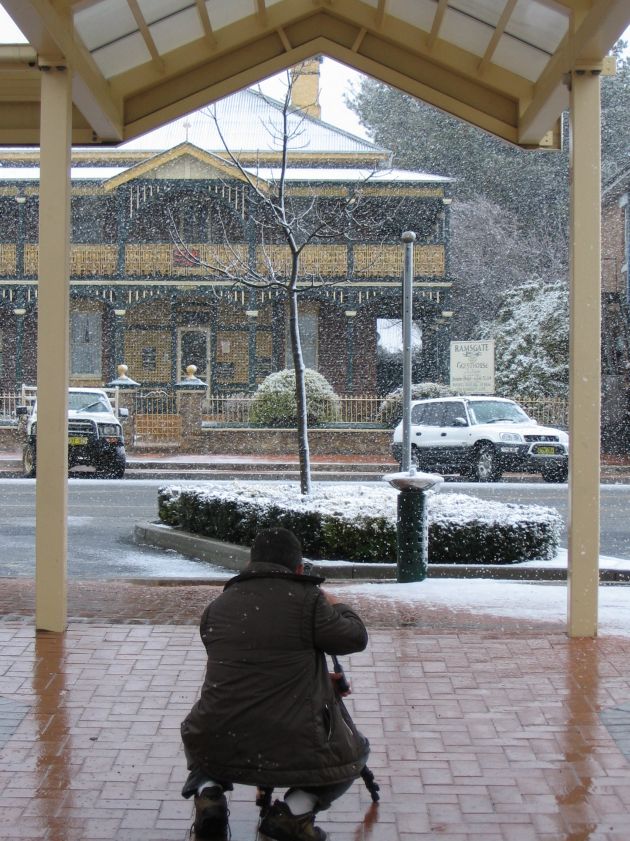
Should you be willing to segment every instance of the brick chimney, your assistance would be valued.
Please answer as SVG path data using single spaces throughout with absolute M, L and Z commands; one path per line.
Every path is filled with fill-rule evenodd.
M 321 56 L 317 56 L 309 59 L 291 68 L 292 87 L 291 104 L 294 108 L 298 109 L 310 116 L 320 119 L 321 115 L 321 110 L 319 102 L 319 83 Z

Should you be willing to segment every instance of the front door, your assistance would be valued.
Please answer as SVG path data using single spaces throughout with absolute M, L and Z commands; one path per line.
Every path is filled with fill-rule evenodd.
M 204 380 L 210 387 L 210 329 L 202 327 L 181 327 L 178 332 L 178 374 L 180 379 L 185 378 L 186 368 L 190 365 L 195 365 L 197 369 L 196 375 L 199 379 Z

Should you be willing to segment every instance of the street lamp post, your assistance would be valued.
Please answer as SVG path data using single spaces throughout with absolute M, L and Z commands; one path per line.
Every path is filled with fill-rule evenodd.
M 443 477 L 435 474 L 419 473 L 411 463 L 411 452 L 412 320 L 413 292 L 413 246 L 416 236 L 414 232 L 409 231 L 402 233 L 402 240 L 405 245 L 403 284 L 403 422 L 401 472 L 383 477 L 399 491 L 397 502 L 397 580 L 401 583 L 425 580 L 428 569 L 428 526 L 426 500 L 428 490 L 442 483 Z

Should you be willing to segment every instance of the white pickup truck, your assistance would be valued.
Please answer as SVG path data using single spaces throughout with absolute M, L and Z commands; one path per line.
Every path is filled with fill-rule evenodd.
M 126 457 L 122 426 L 116 415 L 105 390 L 93 388 L 70 388 L 68 398 L 68 465 L 70 469 L 80 466 L 94 467 L 97 478 L 123 478 L 126 467 Z M 37 401 L 29 415 L 26 409 L 18 410 L 18 414 L 27 414 L 26 429 L 26 442 L 23 449 L 23 472 L 25 477 L 34 477 L 36 473 L 37 451 Z M 122 408 L 117 412 L 120 419 L 128 416 L 128 410 Z

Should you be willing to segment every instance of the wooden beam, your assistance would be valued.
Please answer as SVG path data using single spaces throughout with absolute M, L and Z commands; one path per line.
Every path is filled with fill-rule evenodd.
M 438 0 L 438 5 L 427 41 L 427 48 L 431 50 L 435 42 L 439 35 L 439 33 L 448 4 L 448 0 Z
M 508 0 L 500 17 L 486 50 L 479 64 L 479 71 L 482 75 L 489 64 L 508 23 L 518 0 Z
M 280 39 L 284 49 L 287 52 L 291 52 L 292 46 L 283 27 L 279 27 L 277 30 L 278 35 Z
M 257 12 L 259 21 L 262 26 L 267 26 L 267 9 L 265 0 L 257 0 Z
M 97 139 L 105 142 L 120 141 L 123 137 L 121 100 L 114 97 L 110 87 L 66 16 L 48 0 L 2 0 L 3 5 L 40 57 L 60 56 L 72 66 L 73 101 L 93 130 L 92 143 Z
M 205 2 L 205 0 L 195 0 L 197 10 L 204 32 L 206 39 L 211 46 L 216 46 L 217 40 L 212 27 Z
M 382 26 L 386 11 L 386 6 L 387 0 L 378 0 L 378 4 L 376 13 L 375 18 L 375 25 L 378 30 Z
M 156 66 L 163 72 L 164 68 L 164 63 L 158 51 L 143 14 L 140 8 L 137 0 L 127 0 L 128 5 L 132 13 L 147 48 Z
M 361 27 L 359 30 L 355 39 L 353 42 L 351 49 L 353 52 L 357 52 L 360 48 L 361 44 L 367 33 L 367 29 L 365 27 Z

